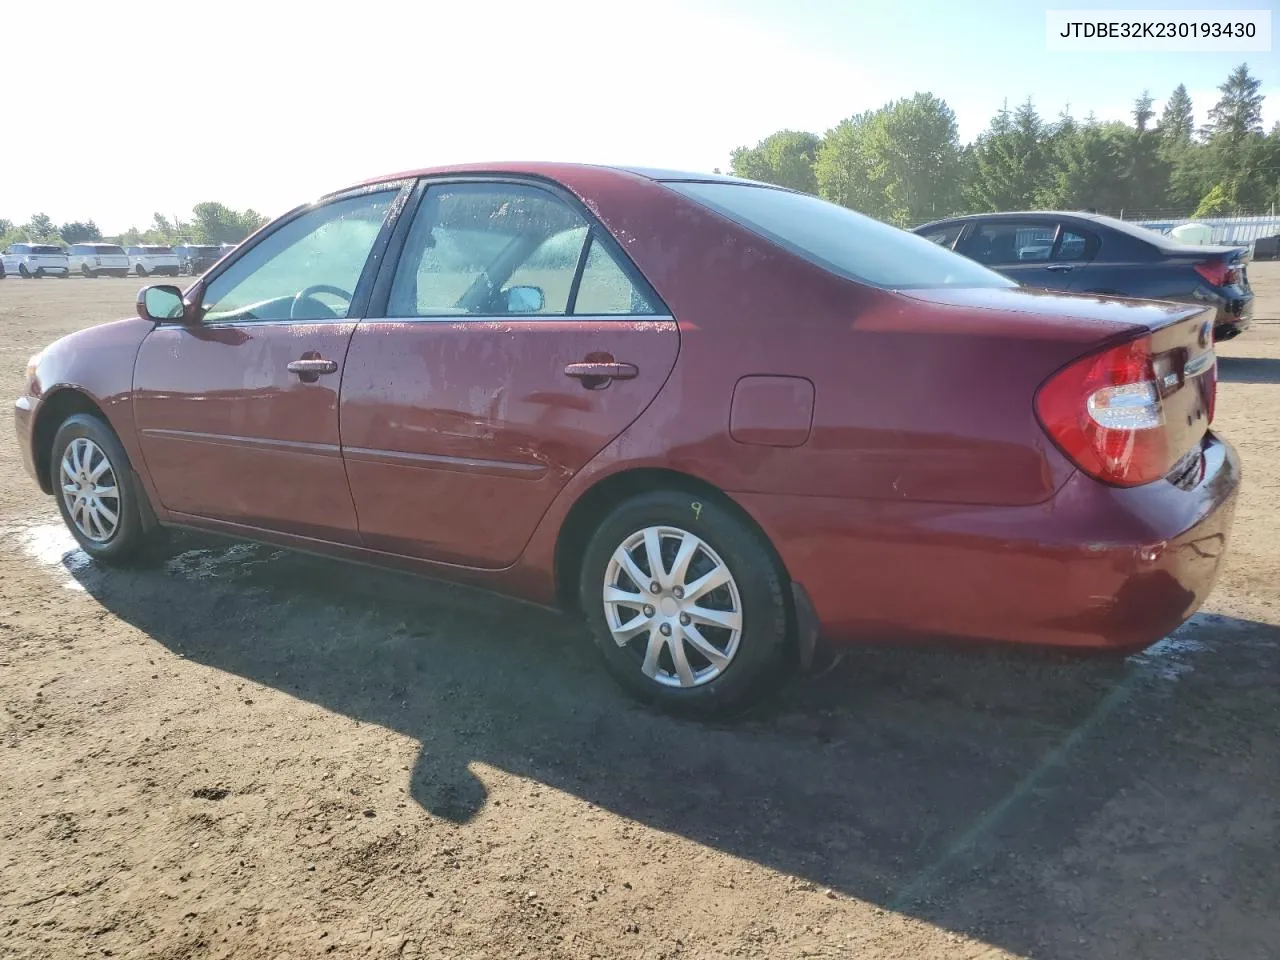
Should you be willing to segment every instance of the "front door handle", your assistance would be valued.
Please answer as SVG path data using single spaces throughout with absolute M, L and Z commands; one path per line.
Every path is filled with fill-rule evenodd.
M 320 375 L 336 373 L 338 366 L 336 361 L 320 358 L 304 358 L 288 362 L 287 367 L 288 371 L 295 374 L 304 382 L 315 382 Z
M 1073 266 L 1069 264 L 1056 263 L 1047 265 L 1044 269 L 1054 272 L 1070 272 L 1073 268 Z
M 638 374 L 638 368 L 634 364 L 609 361 L 584 361 L 567 364 L 564 371 L 566 376 L 579 379 L 585 388 L 594 389 L 604 385 L 613 380 L 634 379 Z

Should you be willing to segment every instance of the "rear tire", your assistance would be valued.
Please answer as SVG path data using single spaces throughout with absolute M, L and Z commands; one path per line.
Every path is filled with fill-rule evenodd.
M 82 264 L 81 271 L 82 276 L 87 279 L 92 278 L 95 276 L 94 272 L 90 270 L 87 266 Z
M 162 540 L 159 528 L 148 529 L 143 519 L 143 492 L 136 478 L 126 453 L 112 429 L 98 417 L 88 414 L 77 414 L 67 419 L 58 429 L 51 449 L 50 472 L 53 491 L 64 522 L 83 550 L 95 560 L 108 565 L 134 564 L 154 556 L 153 547 Z
M 139 278 L 145 278 L 147 275 L 145 268 L 142 264 L 137 264 L 135 268 L 136 274 Z
M 32 276 L 25 265 L 26 264 L 19 264 L 19 274 L 22 279 L 32 279 Z
M 618 505 L 598 526 L 584 553 L 579 586 L 580 601 L 599 653 L 612 677 L 633 696 L 674 713 L 703 717 L 731 714 L 752 705 L 783 679 L 793 658 L 785 575 L 769 544 L 719 499 L 675 490 L 660 490 L 635 496 Z M 661 569 L 655 575 L 649 558 L 655 545 Z

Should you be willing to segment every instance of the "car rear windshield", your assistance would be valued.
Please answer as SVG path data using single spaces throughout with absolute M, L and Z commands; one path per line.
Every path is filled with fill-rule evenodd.
M 147 255 L 170 254 L 173 252 L 171 247 L 167 246 L 144 246 L 140 248 L 142 253 Z
M 32 245 L 29 250 L 33 254 L 42 254 L 46 255 L 51 254 L 60 255 L 64 253 L 63 248 L 53 245 Z
M 203 255 L 216 254 L 221 254 L 223 248 L 216 246 L 197 246 L 189 248 L 193 252 Z
M 1008 287 L 1017 285 L 1001 275 L 925 239 L 811 195 L 762 186 L 719 182 L 669 182 L 665 185 L 833 273 L 858 281 L 889 289 L 915 289 L 939 287 Z
M 91 248 L 94 253 L 100 255 L 123 255 L 124 251 L 120 246 L 114 245 L 107 245 L 93 245 Z

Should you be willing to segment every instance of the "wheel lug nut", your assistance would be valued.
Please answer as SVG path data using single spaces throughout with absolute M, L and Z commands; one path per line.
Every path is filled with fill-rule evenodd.
M 661 588 L 660 584 L 656 581 L 652 581 L 650 585 L 650 589 L 651 593 L 656 594 L 660 593 Z
M 683 587 L 677 586 L 673 588 L 673 594 L 676 599 L 682 599 L 684 596 L 684 592 Z
M 672 632 L 671 626 L 667 623 L 663 623 L 660 627 L 660 633 L 664 636 L 671 636 Z
M 643 608 L 643 612 L 645 617 L 652 617 L 655 612 L 654 606 L 646 604 Z
M 681 613 L 679 619 L 680 624 L 685 626 L 689 625 L 691 621 L 689 614 L 685 613 Z

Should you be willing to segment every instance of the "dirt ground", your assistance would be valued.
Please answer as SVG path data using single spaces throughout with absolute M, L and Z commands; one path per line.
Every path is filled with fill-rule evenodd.
M 575 625 L 543 612 L 467 591 L 246 544 L 182 538 L 166 566 L 148 572 L 101 571 L 74 549 L 51 504 L 22 473 L 11 433 L 0 438 L 0 957 L 756 958 L 1096 958 L 1178 960 L 1280 957 L 1280 330 L 1280 262 L 1253 266 L 1259 323 L 1222 348 L 1218 426 L 1242 451 L 1245 479 L 1229 561 L 1207 609 L 1158 647 L 1124 661 L 1005 652 L 857 649 L 820 677 L 802 678 L 759 714 L 722 726 L 677 722 L 630 704 L 596 665 Z M 17 395 L 27 357 L 59 334 L 131 312 L 136 280 L 0 281 L 0 393 Z

